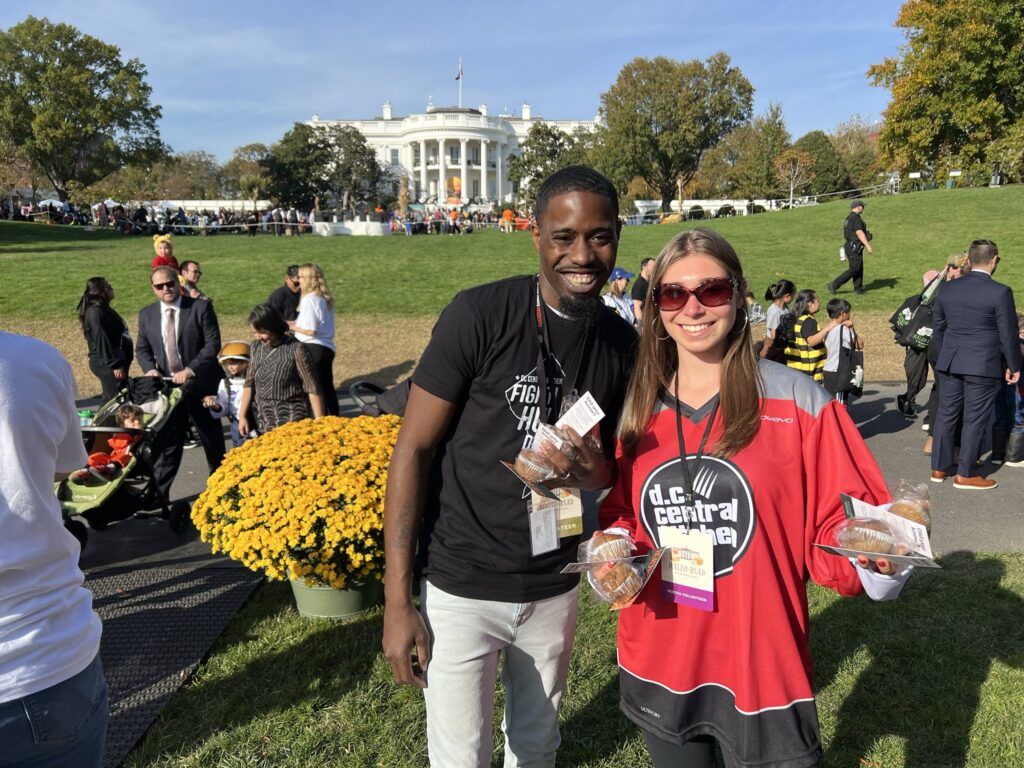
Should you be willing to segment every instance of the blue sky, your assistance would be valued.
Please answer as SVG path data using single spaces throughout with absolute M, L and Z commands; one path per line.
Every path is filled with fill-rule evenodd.
M 207 150 L 223 161 L 242 143 L 275 141 L 295 122 L 319 114 L 321 118 L 373 118 L 389 99 L 396 115 L 423 111 L 429 96 L 435 104 L 455 104 L 459 95 L 454 78 L 460 56 L 464 62 L 463 102 L 467 107 L 486 103 L 492 115 L 530 102 L 534 114 L 553 119 L 593 119 L 604 92 L 626 62 L 637 56 L 701 60 L 722 49 L 755 86 L 755 112 L 762 112 L 770 102 L 780 103 L 793 139 L 813 129 L 828 130 L 854 114 L 878 120 L 888 101 L 888 91 L 871 86 L 864 75 L 869 65 L 896 54 L 905 37 L 893 24 L 901 3 L 891 0 L 861 2 L 693 2 L 689 0 L 549 2 L 304 2 L 151 0 L 49 0 L 32 11 L 118 46 L 124 57 L 137 57 L 146 65 L 155 103 L 162 105 L 161 135 L 174 151 Z M 0 27 L 7 29 L 29 13 L 6 2 L 0 10 Z

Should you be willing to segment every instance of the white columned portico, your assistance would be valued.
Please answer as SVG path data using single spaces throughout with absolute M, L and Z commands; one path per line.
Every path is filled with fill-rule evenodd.
M 419 195 L 425 199 L 429 195 L 427 183 L 427 165 L 426 142 L 423 138 L 419 140 L 420 156 L 420 173 L 419 171 L 420 187 Z
M 499 205 L 504 202 L 503 189 L 503 181 L 504 177 L 503 164 L 503 144 L 499 142 L 496 148 L 496 193 L 497 201 Z
M 481 192 L 480 197 L 485 201 L 489 199 L 487 174 L 488 168 L 488 141 L 485 139 L 481 139 L 481 168 L 480 172 L 481 184 Z
M 468 165 L 467 146 L 468 140 L 463 137 L 460 141 L 460 154 L 461 166 L 460 170 L 461 180 L 461 202 L 464 203 L 468 202 L 469 196 Z
M 439 177 L 437 192 L 437 204 L 443 204 L 446 200 L 446 179 L 445 150 L 445 139 L 438 139 L 438 155 Z

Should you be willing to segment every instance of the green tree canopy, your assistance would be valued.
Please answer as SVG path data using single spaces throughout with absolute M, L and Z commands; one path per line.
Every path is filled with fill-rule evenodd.
M 329 189 L 342 207 L 353 210 L 357 201 L 375 201 L 382 192 L 382 185 L 391 180 L 391 176 L 378 161 L 375 153 L 361 133 L 353 126 L 333 125 L 323 129 L 329 155 L 325 173 Z
M 695 190 L 713 196 L 753 198 L 774 198 L 781 190 L 774 166 L 775 159 L 788 147 L 790 139 L 780 106 L 772 102 L 764 114 L 735 129 L 716 146 L 705 154 Z
M 305 209 L 320 207 L 320 202 L 332 192 L 327 169 L 332 155 L 326 139 L 319 131 L 304 123 L 297 123 L 271 148 L 269 152 L 260 162 L 268 182 L 268 194 L 282 205 L 299 207 Z
M 704 61 L 679 62 L 663 57 L 635 59 L 623 67 L 613 85 L 601 97 L 601 116 L 603 125 L 598 136 L 597 164 L 623 189 L 636 175 L 642 178 L 662 196 L 662 210 L 667 212 L 679 186 L 688 184 L 697 172 L 704 153 L 751 116 L 753 87 L 738 68 L 731 66 L 729 57 L 720 51 Z
M 243 188 L 242 179 L 250 177 L 263 177 L 263 189 L 267 187 L 262 164 L 270 153 L 268 147 L 261 143 L 253 143 L 237 147 L 233 152 L 231 157 L 223 166 L 221 170 L 224 194 L 230 197 L 234 197 L 239 195 L 250 196 Z
M 510 181 L 516 186 L 518 202 L 532 207 L 540 183 L 551 174 L 560 169 L 575 164 L 588 164 L 590 151 L 593 144 L 593 134 L 585 129 L 578 129 L 572 133 L 567 133 L 556 127 L 542 122 L 535 122 L 531 127 L 525 140 L 520 144 L 519 153 L 510 159 L 508 173 Z
M 145 81 L 146 69 L 137 58 L 122 62 L 118 48 L 81 33 L 72 26 L 30 17 L 0 34 L 0 132 L 46 175 L 63 201 L 72 182 L 84 186 L 100 180 L 128 162 L 144 164 L 166 153 L 156 125 L 161 114 L 159 106 L 150 104 L 151 89 Z
M 815 130 L 804 135 L 794 143 L 793 149 L 808 155 L 813 159 L 814 176 L 806 186 L 806 194 L 817 195 L 848 190 L 850 186 L 847 170 L 839 154 L 828 137 L 823 131 Z
M 954 165 L 970 164 L 982 160 L 990 143 L 1002 137 L 1009 127 L 1024 117 L 1024 7 L 1020 0 L 907 0 L 894 24 L 906 31 L 907 40 L 898 57 L 888 58 L 867 71 L 874 84 L 890 89 L 891 96 L 880 138 L 881 151 L 886 162 L 904 171 L 942 164 L 944 158 Z

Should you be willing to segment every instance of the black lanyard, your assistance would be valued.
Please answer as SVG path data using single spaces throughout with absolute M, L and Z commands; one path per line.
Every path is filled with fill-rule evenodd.
M 560 401 L 549 405 L 548 398 L 546 367 L 546 360 L 550 356 L 552 348 L 548 326 L 544 321 L 544 314 L 538 275 L 536 283 L 535 318 L 538 343 L 537 373 L 539 390 L 545 423 L 554 424 L 558 417 L 551 418 L 551 411 L 559 412 Z M 562 387 L 562 394 L 573 391 L 576 387 L 584 358 L 587 352 L 589 336 L 588 326 L 568 368 L 564 372 Z
M 682 476 L 684 492 L 684 506 L 692 508 L 694 501 L 694 486 L 693 479 L 688 462 L 683 433 L 682 422 L 683 418 L 678 390 L 678 383 L 679 375 L 677 371 L 674 388 L 678 447 L 680 459 L 680 467 Z M 694 457 L 694 461 L 698 469 L 716 416 L 719 404 L 718 396 L 717 396 L 710 412 L 704 432 L 696 453 Z

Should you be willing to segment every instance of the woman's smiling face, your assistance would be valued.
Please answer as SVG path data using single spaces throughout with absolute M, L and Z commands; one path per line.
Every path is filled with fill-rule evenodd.
M 727 346 L 728 335 L 735 325 L 738 308 L 737 301 L 743 300 L 740 293 L 734 290 L 732 301 L 721 306 L 707 307 L 700 303 L 695 295 L 691 295 L 683 307 L 675 311 L 659 310 L 661 319 L 667 332 L 676 343 L 680 353 L 686 352 L 705 359 L 722 359 Z M 698 253 L 679 259 L 668 267 L 660 281 L 660 285 L 672 283 L 692 291 L 706 280 L 730 277 L 725 267 L 710 256 Z

